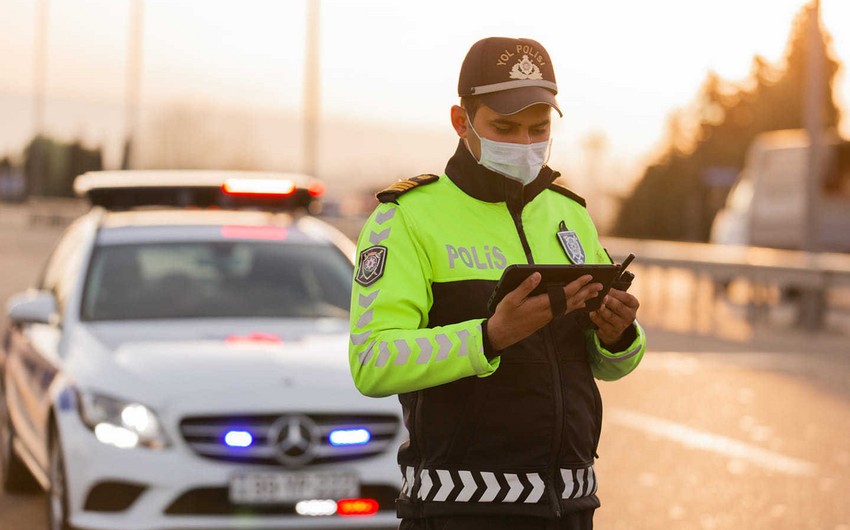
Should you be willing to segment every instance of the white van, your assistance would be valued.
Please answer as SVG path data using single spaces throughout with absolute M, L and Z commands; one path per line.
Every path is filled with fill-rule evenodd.
M 806 248 L 806 178 L 809 165 L 809 139 L 805 130 L 784 130 L 763 133 L 756 137 L 747 154 L 744 168 L 736 184 L 729 193 L 725 206 L 716 216 L 711 230 L 710 241 L 714 243 L 794 249 Z M 822 251 L 850 252 L 850 143 L 831 134 L 828 141 L 817 205 L 818 240 L 815 248 Z

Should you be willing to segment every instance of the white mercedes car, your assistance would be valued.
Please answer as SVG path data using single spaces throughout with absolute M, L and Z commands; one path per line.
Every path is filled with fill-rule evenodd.
M 406 436 L 396 400 L 364 398 L 354 389 L 347 362 L 348 316 L 354 247 L 341 233 L 303 211 L 319 190 L 285 175 L 195 172 L 100 172 L 78 177 L 75 188 L 94 203 L 92 210 L 69 226 L 49 259 L 38 286 L 9 300 L 0 356 L 3 396 L 0 405 L 0 460 L 3 486 L 9 491 L 25 490 L 30 482 L 47 489 L 50 530 L 396 528 L 394 501 L 400 492 L 395 450 Z

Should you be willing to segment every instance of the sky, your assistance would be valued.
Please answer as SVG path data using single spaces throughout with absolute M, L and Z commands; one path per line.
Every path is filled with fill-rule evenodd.
M 494 35 L 535 38 L 548 49 L 555 68 L 564 118 L 554 123 L 552 164 L 590 185 L 587 139 L 604 135 L 603 168 L 597 159 L 593 168 L 606 178 L 596 180 L 613 185 L 633 181 L 663 140 L 668 115 L 692 101 L 709 70 L 732 82 L 746 77 L 756 53 L 777 64 L 782 57 L 794 16 L 805 0 L 630 0 L 474 1 L 320 0 L 320 85 L 323 137 L 320 171 L 337 174 L 344 166 L 387 180 L 389 173 L 440 172 L 457 141 L 449 121 L 449 107 L 457 102 L 457 72 L 467 50 L 479 38 Z M 144 0 L 144 29 L 141 95 L 143 120 L 156 109 L 175 101 L 298 116 L 302 109 L 306 48 L 306 0 Z M 131 0 L 48 0 L 47 98 L 56 103 L 46 111 L 48 130 L 114 145 L 122 130 Z M 19 148 L 32 132 L 31 100 L 37 0 L 0 0 L 0 117 L 0 154 Z M 850 65 L 850 0 L 821 0 L 824 25 L 831 34 L 836 58 Z M 845 117 L 840 130 L 850 138 L 850 79 L 842 69 L 836 89 Z M 68 109 L 85 102 L 111 108 L 101 126 Z M 265 145 L 274 150 L 274 139 L 264 138 Z

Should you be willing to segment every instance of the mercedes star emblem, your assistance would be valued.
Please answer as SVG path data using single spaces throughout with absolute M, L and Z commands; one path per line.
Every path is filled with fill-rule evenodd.
M 287 467 L 297 467 L 307 464 L 314 458 L 316 449 L 321 441 L 317 425 L 308 417 L 301 415 L 283 416 L 271 426 L 270 441 L 275 447 L 278 460 Z

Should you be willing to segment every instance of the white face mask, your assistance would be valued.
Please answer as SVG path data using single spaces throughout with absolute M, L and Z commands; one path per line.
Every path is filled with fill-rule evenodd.
M 548 160 L 550 152 L 551 138 L 547 141 L 529 144 L 519 144 L 493 141 L 480 136 L 472 125 L 472 121 L 467 114 L 468 122 L 472 131 L 480 141 L 481 153 L 478 163 L 491 170 L 521 183 L 525 186 L 532 182 L 538 175 L 542 167 Z

